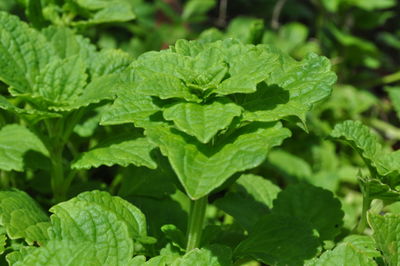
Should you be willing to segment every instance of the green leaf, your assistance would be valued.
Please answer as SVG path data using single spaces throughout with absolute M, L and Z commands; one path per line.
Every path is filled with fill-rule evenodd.
M 125 265 L 130 258 L 137 252 L 134 248 L 134 242 L 139 243 L 147 238 L 145 218 L 141 211 L 126 201 L 118 197 L 114 197 L 106 192 L 94 191 L 90 192 L 85 192 L 70 200 L 52 207 L 50 211 L 54 213 L 51 217 L 52 226 L 49 231 L 50 239 L 59 241 L 68 240 L 78 243 L 88 243 L 95 248 L 95 256 L 101 265 Z
M 32 152 L 36 152 L 46 156 L 50 156 L 48 152 L 44 145 L 39 138 L 26 128 L 23 126 L 15 124 L 7 125 L 0 129 L 0 169 L 7 171 L 23 171 L 25 166 L 25 157 L 28 153 Z
M 4 227 L 9 238 L 12 239 L 18 239 L 23 238 L 27 243 L 31 245 L 35 242 L 43 243 L 47 241 L 48 238 L 47 233 L 47 229 L 49 226 L 49 218 L 46 214 L 30 196 L 23 191 L 15 190 L 9 190 L 5 191 L 0 191 L 0 225 Z
M 332 192 L 324 189 L 303 183 L 300 184 L 290 185 L 278 195 L 277 199 L 274 202 L 274 206 L 272 210 L 273 214 L 284 216 L 285 215 L 292 216 L 310 224 L 311 228 L 317 230 L 321 240 L 333 240 L 336 235 L 340 233 L 341 227 L 343 223 L 343 218 L 344 214 L 342 210 L 340 201 L 334 197 Z
M 150 116 L 161 110 L 158 106 L 154 104 L 151 97 L 139 94 L 132 90 L 128 89 L 123 89 L 120 93 L 118 97 L 107 111 L 102 115 L 100 124 L 105 125 L 111 125 L 129 123 L 135 122 L 135 126 L 139 127 L 149 123 L 152 117 Z
M 382 215 L 369 213 L 368 220 L 370 225 L 374 232 L 373 237 L 375 240 L 378 249 L 382 252 L 385 262 L 390 266 L 394 266 L 400 264 L 400 215 L 394 214 L 390 214 Z
M 267 86 L 263 85 L 257 92 L 246 96 L 243 107 L 249 111 L 244 112 L 244 119 L 251 121 L 275 121 L 286 117 L 293 116 L 297 117 L 305 124 L 305 114 L 311 109 L 312 105 L 323 100 L 329 96 L 331 92 L 331 87 L 336 80 L 336 75 L 330 70 L 331 66 L 328 59 L 314 54 L 310 54 L 306 58 L 299 62 L 287 56 L 281 55 L 279 61 L 282 63 L 272 71 L 268 79 L 265 80 Z
M 193 199 L 201 198 L 220 186 L 232 175 L 237 172 L 246 170 L 255 167 L 264 161 L 269 150 L 273 147 L 281 144 L 284 139 L 290 136 L 290 131 L 284 128 L 278 123 L 268 123 L 266 124 L 252 124 L 237 131 L 222 143 L 213 147 L 198 143 L 164 126 L 150 128 L 146 128 L 145 133 L 150 139 L 160 147 L 161 151 L 169 160 L 180 181 L 188 194 Z
M 316 255 L 320 243 L 318 239 L 313 233 L 312 228 L 305 222 L 295 217 L 288 216 L 266 215 L 260 219 L 254 227 L 254 230 L 250 232 L 248 237 L 238 245 L 234 252 L 234 257 L 246 257 L 250 256 L 266 264 L 273 265 L 304 265 L 305 260 L 310 259 Z
M 272 207 L 273 200 L 275 199 L 280 191 L 280 188 L 268 180 L 263 178 L 263 177 L 250 174 L 244 174 L 238 179 L 233 187 L 232 191 L 227 193 L 223 198 L 217 199 L 214 203 L 216 206 L 235 218 L 246 230 L 251 230 L 261 216 L 267 214 Z
M 130 4 L 126 2 L 120 1 L 110 1 L 110 3 L 104 8 L 98 11 L 94 14 L 92 18 L 87 21 L 81 21 L 75 24 L 88 24 L 92 25 L 95 24 L 119 22 L 124 22 L 132 20 L 136 18 L 135 14 L 134 14 Z
M 241 108 L 234 103 L 221 101 L 215 101 L 205 105 L 194 103 L 178 103 L 166 108 L 163 113 L 164 119 L 173 121 L 177 128 L 182 131 L 197 138 L 201 143 L 208 143 L 218 132 L 220 130 L 227 128 L 231 123 L 234 117 L 241 115 Z
M 373 258 L 380 256 L 379 252 L 374 248 L 374 243 L 372 239 L 368 236 L 351 235 L 343 240 L 341 243 L 332 250 L 325 251 L 320 257 L 307 262 L 305 265 L 308 266 L 320 266 L 341 265 L 368 266 L 372 266 L 377 265 Z
M 361 122 L 349 120 L 336 125 L 334 129 L 331 133 L 332 137 L 345 140 L 349 144 L 359 153 L 368 167 L 369 168 L 372 179 L 380 179 L 383 183 L 388 185 L 392 188 L 400 182 L 399 178 L 400 172 L 400 152 L 394 152 L 388 153 L 383 151 L 382 147 L 378 141 L 377 137 L 373 134 L 369 128 L 361 123 Z
M 14 94 L 22 94 L 30 92 L 37 76 L 38 76 L 40 70 L 44 68 L 49 62 L 52 55 L 54 55 L 54 51 L 41 34 L 34 30 L 28 27 L 26 23 L 20 21 L 17 17 L 0 11 L 0 80 L 12 87 Z
M 187 253 L 181 258 L 179 258 L 172 263 L 172 266 L 200 266 L 204 265 L 215 266 L 228 266 L 232 265 L 231 256 L 232 258 L 232 252 L 230 248 L 226 246 L 220 245 L 212 245 L 212 246 L 204 248 L 199 249 L 195 249 Z
M 45 67 L 37 78 L 34 87 L 34 95 L 40 96 L 51 103 L 54 109 L 63 108 L 63 106 L 68 106 L 75 101 L 82 92 L 84 87 L 86 84 L 87 75 L 85 72 L 86 66 L 78 56 L 74 56 L 61 60 L 54 60 Z
M 12 113 L 33 123 L 33 124 L 37 123 L 37 122 L 47 118 L 54 118 L 59 117 L 62 115 L 56 113 L 43 111 L 32 109 L 24 109 L 17 107 L 11 103 L 4 97 L 0 95 L 0 108 L 8 111 Z
M 73 56 L 77 56 L 85 62 L 89 62 L 91 57 L 96 53 L 96 47 L 90 43 L 90 40 L 83 37 L 74 33 L 71 29 L 64 27 L 59 27 L 51 26 L 44 29 L 42 33 L 53 46 L 58 56 L 63 59 Z
M 7 238 L 5 234 L 0 234 L 0 255 L 4 253 L 5 249 L 6 242 Z
M 123 72 L 131 63 L 133 61 L 133 57 L 129 54 L 120 50 L 108 49 L 100 51 L 91 61 L 90 64 L 90 68 L 91 74 L 93 78 L 102 76 L 104 75 Z
M 87 242 L 77 242 L 69 240 L 53 240 L 48 242 L 45 246 L 28 251 L 27 254 L 12 254 L 14 257 L 7 256 L 9 263 L 14 266 L 37 265 L 46 266 L 63 265 L 67 266 L 82 265 L 102 265 L 102 262 L 97 258 L 94 246 Z
M 119 165 L 125 167 L 131 164 L 139 166 L 145 166 L 154 170 L 157 166 L 153 159 L 151 158 L 150 153 L 155 147 L 155 145 L 150 143 L 146 138 L 139 138 L 133 139 L 129 138 L 121 139 L 119 138 L 112 141 L 94 148 L 89 151 L 82 154 L 72 165 L 72 169 L 88 169 L 94 167 L 98 167 L 101 165 L 108 165 L 106 166 Z

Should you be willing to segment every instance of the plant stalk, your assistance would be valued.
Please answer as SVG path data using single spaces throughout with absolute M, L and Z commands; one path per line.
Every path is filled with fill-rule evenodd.
M 194 249 L 199 247 L 203 230 L 208 199 L 207 200 L 207 195 L 197 200 L 192 201 L 190 211 L 188 223 L 187 240 L 186 253 Z

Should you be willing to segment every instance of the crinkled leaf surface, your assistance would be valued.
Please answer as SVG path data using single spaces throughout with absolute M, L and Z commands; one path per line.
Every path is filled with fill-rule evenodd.
M 343 139 L 353 147 L 363 158 L 369 169 L 373 179 L 380 179 L 391 187 L 393 187 L 400 182 L 399 175 L 400 177 L 400 153 L 399 151 L 388 153 L 383 151 L 382 147 L 378 141 L 377 137 L 373 134 L 369 128 L 361 123 L 361 122 L 349 120 L 336 125 L 331 134 L 332 137 L 336 138 Z
M 37 76 L 40 70 L 48 64 L 52 55 L 54 55 L 54 51 L 51 46 L 47 43 L 44 37 L 34 30 L 28 27 L 26 23 L 20 21 L 18 17 L 0 11 L 0 80 L 13 87 L 13 91 L 17 94 L 22 94 L 30 92 Z
M 169 158 L 169 160 L 180 181 L 189 195 L 193 199 L 197 199 L 208 194 L 226 181 L 234 173 L 255 167 L 264 161 L 269 150 L 273 147 L 281 144 L 284 139 L 290 136 L 290 131 L 284 128 L 278 123 L 254 124 L 244 127 L 222 143 L 214 147 L 207 145 L 201 144 L 165 126 L 161 127 L 147 128 L 144 134 L 160 147 L 162 153 Z
M 7 256 L 10 265 L 17 266 L 36 265 L 47 266 L 62 265 L 69 266 L 100 265 L 105 265 L 96 256 L 96 250 L 94 246 L 87 242 L 77 242 L 69 240 L 53 240 L 48 242 L 45 246 L 32 250 L 26 254 L 21 254 L 19 258 L 16 258 L 17 254 L 12 254 L 14 257 Z M 121 264 L 113 264 L 116 265 L 123 265 Z
M 257 260 L 270 265 L 303 265 L 305 260 L 310 259 L 316 255 L 320 242 L 314 234 L 312 229 L 307 222 L 301 220 L 295 217 L 274 215 L 266 215 L 260 219 L 254 227 L 254 230 L 250 232 L 248 237 L 237 246 L 234 253 L 234 257 L 245 257 L 250 256 Z
M 57 106 L 58 105 L 67 105 L 71 102 L 74 102 L 83 91 L 83 89 L 86 83 L 87 75 L 85 72 L 86 66 L 78 56 L 74 56 L 61 60 L 53 60 L 43 69 L 36 79 L 34 89 L 35 94 L 42 97 L 46 100 Z
M 330 63 L 327 58 L 318 56 L 314 54 L 311 54 L 303 60 L 299 62 L 287 56 L 282 55 L 280 59 L 281 64 L 275 69 L 265 81 L 266 84 L 262 85 L 254 94 L 247 95 L 242 105 L 246 110 L 244 113 L 244 119 L 252 121 L 274 121 L 291 116 L 297 116 L 304 124 L 306 112 L 310 110 L 313 104 L 318 102 L 329 96 L 331 92 L 331 87 L 336 80 L 336 76 L 330 69 Z
M 16 171 L 24 171 L 24 156 L 29 152 L 37 152 L 42 154 L 48 157 L 48 152 L 44 145 L 39 138 L 26 128 L 24 126 L 15 124 L 7 125 L 0 129 L 0 169 L 7 171 L 15 170 Z
M 332 250 L 325 251 L 320 257 L 307 262 L 305 265 L 308 266 L 323 266 L 340 265 L 369 266 L 373 266 L 378 264 L 372 259 L 375 257 L 379 257 L 380 253 L 374 248 L 374 241 L 368 236 L 355 235 L 351 235 L 343 240 L 341 243 Z
M 333 240 L 335 236 L 339 233 L 343 222 L 344 213 L 341 209 L 340 201 L 334 197 L 332 192 L 324 189 L 303 183 L 300 184 L 290 185 L 282 191 L 274 201 L 274 206 L 271 213 L 283 216 L 288 215 L 295 217 L 305 222 L 308 222 L 312 228 L 318 231 L 321 240 Z
M 384 260 L 387 264 L 391 266 L 398 265 L 400 262 L 400 215 L 396 214 L 390 214 L 382 215 L 369 213 L 368 217 L 368 221 L 374 232 L 373 237 L 375 240 L 378 249 L 382 252 Z
M 216 101 L 205 105 L 194 103 L 178 103 L 169 107 L 164 110 L 163 115 L 166 120 L 172 120 L 178 129 L 188 134 L 196 137 L 201 143 L 208 143 L 211 139 L 220 130 L 224 129 L 230 125 L 234 117 L 241 115 L 241 107 L 231 102 L 225 103 L 220 101 Z
M 277 196 L 280 191 L 279 187 L 263 177 L 250 174 L 245 174 L 240 176 L 233 188 L 233 190 L 229 192 L 222 198 L 217 199 L 214 203 L 216 206 L 235 218 L 246 230 L 251 230 L 260 217 L 268 213 L 272 207 L 273 201 Z
M 0 191 L 0 225 L 3 226 L 7 234 L 10 239 L 16 239 L 23 238 L 27 243 L 32 245 L 35 242 L 44 243 L 48 238 L 47 233 L 47 229 L 49 226 L 49 218 L 46 214 L 30 196 L 23 191 L 15 190 L 7 190 L 5 191 Z
M 151 158 L 150 153 L 155 147 L 155 145 L 151 143 L 145 138 L 128 139 L 118 139 L 111 143 L 107 143 L 107 145 L 102 145 L 82 154 L 73 164 L 71 168 L 80 169 L 88 169 L 94 167 L 98 167 L 101 165 L 113 166 L 111 165 L 120 165 L 125 167 L 131 164 L 139 166 L 145 166 L 154 170 L 157 166 L 153 159 Z

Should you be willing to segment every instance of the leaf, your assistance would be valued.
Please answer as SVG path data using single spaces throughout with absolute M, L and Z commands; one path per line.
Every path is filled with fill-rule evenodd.
M 5 249 L 6 240 L 6 236 L 4 235 L 0 235 L 0 255 L 4 253 Z
M 34 87 L 34 93 L 38 96 L 40 96 L 51 103 L 55 109 L 61 108 L 64 106 L 68 107 L 72 103 L 74 102 L 83 91 L 83 89 L 86 84 L 87 75 L 85 72 L 86 66 L 78 56 L 74 56 L 61 60 L 54 60 L 45 67 L 37 78 Z
M 368 167 L 369 168 L 372 179 L 380 179 L 383 183 L 388 185 L 393 188 L 395 186 L 400 182 L 399 178 L 400 172 L 400 165 L 399 161 L 400 157 L 400 152 L 385 153 L 376 136 L 371 133 L 371 130 L 360 122 L 349 120 L 336 125 L 334 129 L 331 133 L 332 137 L 345 140 L 349 144 L 359 153 Z
M 72 169 L 88 169 L 93 167 L 97 168 L 101 165 L 108 165 L 106 166 L 119 165 L 125 167 L 131 164 L 139 166 L 145 166 L 154 170 L 157 166 L 153 159 L 151 158 L 150 153 L 155 147 L 155 145 L 150 143 L 146 138 L 140 138 L 132 139 L 126 138 L 124 139 L 117 139 L 113 142 L 102 145 L 82 154 L 72 165 Z
M 351 235 L 343 240 L 341 243 L 332 250 L 325 251 L 320 257 L 307 262 L 305 265 L 308 266 L 321 266 L 340 265 L 369 266 L 373 266 L 378 264 L 372 258 L 381 256 L 374 248 L 374 242 L 369 236 L 365 236 Z
M 269 150 L 273 147 L 281 144 L 284 139 L 290 136 L 290 131 L 284 128 L 278 123 L 274 124 L 271 123 L 267 124 L 255 124 L 245 127 L 238 131 L 223 143 L 214 147 L 210 147 L 199 143 L 185 137 L 164 126 L 150 128 L 146 128 L 145 135 L 149 137 L 151 141 L 158 145 L 161 151 L 169 160 L 180 181 L 188 194 L 193 199 L 197 199 L 206 195 L 224 183 L 234 173 L 255 167 L 264 161 Z
M 87 21 L 80 21 L 74 24 L 79 25 L 83 25 L 87 24 L 91 25 L 104 23 L 123 22 L 129 21 L 135 19 L 136 17 L 132 9 L 130 4 L 128 2 L 118 1 L 111 1 L 108 5 L 103 8 L 95 13 L 92 18 Z
M 183 257 L 176 260 L 170 265 L 175 266 L 200 266 L 204 265 L 215 266 L 228 266 L 232 265 L 231 256 L 232 258 L 232 252 L 230 248 L 226 246 L 220 245 L 214 245 L 204 248 L 198 249 L 194 249 L 183 256 Z
M 173 121 L 177 128 L 182 131 L 197 138 L 201 143 L 207 143 L 216 135 L 218 131 L 227 128 L 231 123 L 234 117 L 241 115 L 241 108 L 235 104 L 230 102 L 215 101 L 210 104 L 184 103 L 178 103 L 166 108 L 163 113 L 164 119 Z
M 132 90 L 125 89 L 120 92 L 118 97 L 107 111 L 102 115 L 100 125 L 111 125 L 129 123 L 135 123 L 135 126 L 139 127 L 149 123 L 152 115 L 161 109 L 156 105 L 154 104 L 151 97 L 139 94 Z
M 336 76 L 330 69 L 331 67 L 328 59 L 314 54 L 310 54 L 306 58 L 299 62 L 287 56 L 281 55 L 279 60 L 281 64 L 272 70 L 269 77 L 265 81 L 268 86 L 261 87 L 256 93 L 247 96 L 242 106 L 249 111 L 244 112 L 244 119 L 251 121 L 275 121 L 286 117 L 293 116 L 297 117 L 305 124 L 305 113 L 310 110 L 313 104 L 321 101 L 329 96 L 331 92 L 331 87 L 336 80 Z
M 373 237 L 375 240 L 378 249 L 382 252 L 385 262 L 390 266 L 398 265 L 400 261 L 400 215 L 395 214 L 391 214 L 381 215 L 369 213 L 368 218 L 369 223 L 374 232 Z
M 0 11 L 0 80 L 12 87 L 13 93 L 16 94 L 24 94 L 30 92 L 37 76 L 40 70 L 47 65 L 52 55 L 54 55 L 54 51 L 41 34 L 34 30 L 28 27 L 26 23 L 20 21 L 17 17 Z
M 129 54 L 120 50 L 107 49 L 99 52 L 93 59 L 90 63 L 90 70 L 93 78 L 102 76 L 104 75 L 123 72 L 130 64 L 133 60 L 133 57 Z
M 144 215 L 135 207 L 126 201 L 118 197 L 114 197 L 106 192 L 93 191 L 82 193 L 67 202 L 63 202 L 51 208 L 50 211 L 54 213 L 51 217 L 52 226 L 49 231 L 50 239 L 58 241 L 67 240 L 73 241 L 79 243 L 88 243 L 95 248 L 95 257 L 101 264 L 114 265 L 125 265 L 135 252 L 134 248 L 134 244 L 146 239 L 146 223 Z
M 11 190 L 0 191 L 0 225 L 4 227 L 9 238 L 12 239 L 18 239 L 23 238 L 29 245 L 33 245 L 36 242 L 43 243 L 48 240 L 47 229 L 49 226 L 49 218 L 46 214 L 30 196 L 24 192 L 15 189 Z
M 32 250 L 26 254 L 22 255 L 19 259 L 12 259 L 7 256 L 9 263 L 14 266 L 37 265 L 45 266 L 62 265 L 68 266 L 81 265 L 101 265 L 101 261 L 96 256 L 95 248 L 90 243 L 84 242 L 78 243 L 74 241 L 64 240 L 57 241 L 51 240 L 44 246 Z
M 266 215 L 260 219 L 254 227 L 254 230 L 250 232 L 248 237 L 238 245 L 234 252 L 234 257 L 247 257 L 249 256 L 266 264 L 273 265 L 303 265 L 304 260 L 312 258 L 317 252 L 320 243 L 317 237 L 313 233 L 312 228 L 305 222 L 295 217 L 288 216 Z
M 51 26 L 44 29 L 42 33 L 53 46 L 58 56 L 62 59 L 74 56 L 78 56 L 82 61 L 86 62 L 90 62 L 91 57 L 96 53 L 96 47 L 90 43 L 90 40 L 83 37 L 74 33 L 71 29 L 64 27 Z
M 7 171 L 23 171 L 25 166 L 25 156 L 30 152 L 36 152 L 41 154 L 45 156 L 49 156 L 48 152 L 44 145 L 39 138 L 26 128 L 23 126 L 15 124 L 9 124 L 0 129 L 0 169 Z
M 231 192 L 229 192 L 222 198 L 217 199 L 214 203 L 216 206 L 235 218 L 235 220 L 247 230 L 251 230 L 260 217 L 268 213 L 272 207 L 272 203 L 280 191 L 280 188 L 268 180 L 263 178 L 263 177 L 250 174 L 244 174 L 239 177 Z
M 284 216 L 285 215 L 295 217 L 310 224 L 311 228 L 317 230 L 321 240 L 333 240 L 336 235 L 340 233 L 341 227 L 343 223 L 343 218 L 344 214 L 342 210 L 340 201 L 334 197 L 332 192 L 324 189 L 303 183 L 300 184 L 290 185 L 282 191 L 274 201 L 274 208 L 271 210 L 273 214 Z

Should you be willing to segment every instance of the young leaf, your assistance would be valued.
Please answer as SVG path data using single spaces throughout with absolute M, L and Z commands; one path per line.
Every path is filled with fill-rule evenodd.
M 374 232 L 373 237 L 379 250 L 382 252 L 385 262 L 390 266 L 398 265 L 400 261 L 400 216 L 397 214 L 390 214 L 382 215 L 369 213 L 368 217 L 369 223 Z
M 166 120 L 172 120 L 179 130 L 195 137 L 202 143 L 208 143 L 211 139 L 220 130 L 224 129 L 230 125 L 234 117 L 241 115 L 241 107 L 231 102 L 224 103 L 223 101 L 216 101 L 205 105 L 194 103 L 178 103 L 169 107 L 164 110 L 163 115 Z
M 34 242 L 43 243 L 48 241 L 47 230 L 50 225 L 49 222 L 49 218 L 46 214 L 29 195 L 22 191 L 16 190 L 10 190 L 8 191 L 0 191 L 0 225 L 3 226 L 7 234 L 10 239 L 18 239 L 23 238 L 28 244 L 32 245 Z
M 37 76 L 42 68 L 46 66 L 50 61 L 55 52 L 51 46 L 46 42 L 45 38 L 33 29 L 29 28 L 27 24 L 21 21 L 15 16 L 0 11 L 0 80 L 13 87 L 13 92 L 17 94 L 22 94 L 30 92 Z
M 111 165 L 120 165 L 125 167 L 131 164 L 139 166 L 145 166 L 154 170 L 157 166 L 153 159 L 151 158 L 150 153 L 155 147 L 155 145 L 150 143 L 146 138 L 137 138 L 135 139 L 119 139 L 106 145 L 102 145 L 82 154 L 72 165 L 72 169 L 88 169 L 92 167 L 98 167 L 101 165 L 113 166 Z
M 36 152 L 41 154 L 45 156 L 49 156 L 48 150 L 46 148 L 39 138 L 26 128 L 24 126 L 15 124 L 10 124 L 0 129 L 0 169 L 7 171 L 15 170 L 16 171 L 24 171 L 25 161 L 25 155 L 30 152 Z
M 291 185 L 281 192 L 275 200 L 273 209 L 271 210 L 274 215 L 286 215 L 295 217 L 305 222 L 309 223 L 312 228 L 318 231 L 321 240 L 333 240 L 335 236 L 339 233 L 343 222 L 344 213 L 341 209 L 340 201 L 334 197 L 332 192 L 324 189 L 303 183 L 301 184 Z
M 234 173 L 255 167 L 264 161 L 270 149 L 275 146 L 280 145 L 284 139 L 290 136 L 290 131 L 284 128 L 278 123 L 269 123 L 265 124 L 253 124 L 242 128 L 228 139 L 221 145 L 214 147 L 199 144 L 167 127 L 161 127 L 147 128 L 144 134 L 160 147 L 162 153 L 169 158 L 169 160 L 180 181 L 188 194 L 193 199 L 197 199 L 206 195 L 224 183 Z
M 250 256 L 266 264 L 273 265 L 303 265 L 305 260 L 310 259 L 317 253 L 320 242 L 313 233 L 312 229 L 307 222 L 301 220 L 295 217 L 274 215 L 266 215 L 260 219 L 254 227 L 254 230 L 250 232 L 248 237 L 238 245 L 234 252 L 234 257 L 246 257 Z
M 207 265 L 214 266 L 228 266 L 232 265 L 231 256 L 232 258 L 232 252 L 230 248 L 226 246 L 218 245 L 214 245 L 199 249 L 195 249 L 187 253 L 181 258 L 179 258 L 170 265 L 175 266 Z

